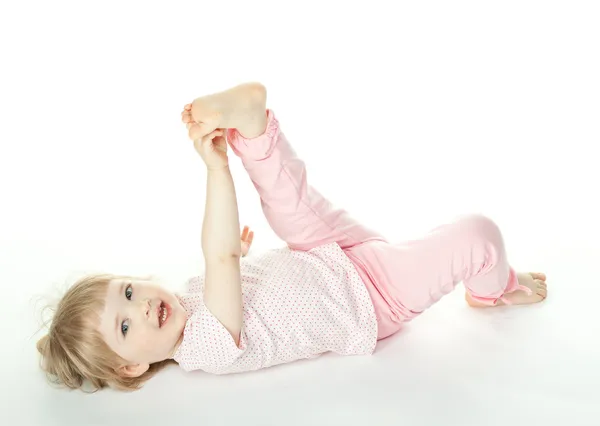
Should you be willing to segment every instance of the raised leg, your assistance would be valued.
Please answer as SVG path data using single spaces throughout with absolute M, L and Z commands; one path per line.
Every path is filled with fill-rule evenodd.
M 217 129 L 227 129 L 227 140 L 235 154 L 240 157 L 261 199 L 261 204 L 265 215 L 274 232 L 292 248 L 300 250 L 308 250 L 319 245 L 336 242 L 344 249 L 369 241 L 384 241 L 383 237 L 354 220 L 345 210 L 334 207 L 326 198 L 307 182 L 307 174 L 304 162 L 299 158 L 282 132 L 273 111 L 266 109 L 266 89 L 258 83 L 245 83 L 228 90 L 198 98 L 183 108 L 182 119 L 187 125 L 191 139 L 195 140 Z
M 344 249 L 364 242 L 377 240 L 384 241 L 383 237 L 355 220 L 344 210 L 336 207 L 312 186 L 308 184 L 305 163 L 300 159 L 283 133 L 273 111 L 269 110 L 267 114 L 267 123 L 265 133 L 255 138 L 246 138 L 235 129 L 227 131 L 228 141 L 233 150 L 240 158 L 260 196 L 262 209 L 273 231 L 293 249 L 308 250 L 319 245 L 336 242 Z

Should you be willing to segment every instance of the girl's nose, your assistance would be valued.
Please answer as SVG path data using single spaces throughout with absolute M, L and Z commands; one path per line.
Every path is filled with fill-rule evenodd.
M 142 311 L 146 318 L 148 318 L 150 315 L 150 310 L 151 308 L 150 301 L 149 299 L 145 299 L 141 301 L 141 307 Z

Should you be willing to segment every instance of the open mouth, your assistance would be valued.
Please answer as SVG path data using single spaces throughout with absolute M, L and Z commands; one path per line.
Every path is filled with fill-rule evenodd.
M 157 310 L 158 322 L 159 328 L 163 326 L 168 320 L 171 314 L 171 308 L 167 303 L 163 302 L 162 301 Z

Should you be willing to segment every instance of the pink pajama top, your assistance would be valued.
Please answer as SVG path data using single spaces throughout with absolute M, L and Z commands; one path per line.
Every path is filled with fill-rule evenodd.
M 301 359 L 313 358 L 325 352 L 333 352 L 343 355 L 367 355 L 374 351 L 377 339 L 377 322 L 373 304 L 365 286 L 352 263 L 335 242 L 306 251 L 298 251 L 287 248 L 271 250 L 259 255 L 241 258 L 241 267 L 243 303 L 243 325 L 238 348 L 231 335 L 203 304 L 203 277 L 195 277 L 188 280 L 186 293 L 177 295 L 188 314 L 182 343 L 173 357 L 185 371 L 200 370 L 215 374 L 236 373 L 255 370 Z

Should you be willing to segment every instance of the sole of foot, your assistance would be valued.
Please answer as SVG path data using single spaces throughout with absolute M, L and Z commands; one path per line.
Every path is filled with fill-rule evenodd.
M 197 98 L 190 104 L 191 117 L 198 123 L 206 123 L 208 128 L 236 129 L 243 137 L 250 138 L 258 136 L 264 132 L 266 125 L 266 106 L 267 92 L 265 87 L 259 83 L 244 83 L 226 90 Z

